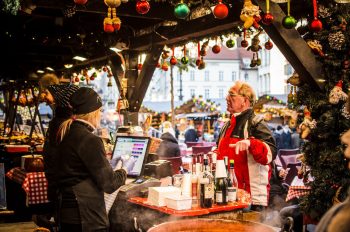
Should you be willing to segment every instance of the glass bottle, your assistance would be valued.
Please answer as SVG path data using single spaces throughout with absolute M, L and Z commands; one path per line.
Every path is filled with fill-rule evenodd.
M 200 179 L 200 206 L 203 208 L 208 208 L 212 207 L 214 195 L 214 178 L 210 171 L 209 172 L 208 163 L 208 159 L 207 155 L 204 155 L 203 159 L 204 165 L 204 169 L 202 175 Z
M 238 182 L 235 174 L 234 167 L 234 160 L 230 160 L 230 165 L 229 174 L 230 184 L 228 186 L 228 201 L 231 202 L 237 201 L 237 200 Z
M 221 205 L 226 205 L 227 203 L 227 193 L 228 195 L 227 188 L 227 174 L 225 168 L 224 160 L 217 160 L 217 166 L 215 184 L 215 200 L 216 204 Z

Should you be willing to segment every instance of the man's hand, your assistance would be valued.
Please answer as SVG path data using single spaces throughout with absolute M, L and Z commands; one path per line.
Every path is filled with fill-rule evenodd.
M 250 140 L 246 139 L 244 140 L 239 141 L 235 144 L 230 144 L 229 147 L 234 147 L 235 149 L 235 153 L 238 154 L 239 154 L 240 151 L 244 151 L 249 149 L 250 144 Z

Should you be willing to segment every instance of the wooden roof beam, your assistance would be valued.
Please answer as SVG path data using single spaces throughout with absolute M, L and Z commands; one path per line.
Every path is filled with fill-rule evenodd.
M 278 4 L 270 2 L 270 13 L 274 16 L 274 20 L 272 24 L 268 26 L 262 25 L 264 29 L 271 39 L 289 62 L 302 79 L 314 88 L 319 89 L 323 89 L 324 79 L 323 70 L 321 62 L 317 60 L 315 55 L 314 55 L 304 39 L 300 35 L 297 30 L 293 29 L 285 29 L 282 25 L 282 19 L 286 16 Z M 266 10 L 266 1 L 259 1 L 255 0 L 256 3 L 261 9 Z

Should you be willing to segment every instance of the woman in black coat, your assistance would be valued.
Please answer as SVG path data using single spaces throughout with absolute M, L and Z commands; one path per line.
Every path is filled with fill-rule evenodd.
M 70 101 L 73 109 L 73 116 L 61 124 L 58 135 L 60 142 L 58 147 L 59 151 L 57 158 L 57 181 L 60 194 L 60 199 L 59 220 L 61 231 L 73 231 L 77 232 L 82 231 L 86 232 L 93 231 L 108 231 L 109 222 L 104 200 L 104 193 L 112 193 L 125 183 L 127 172 L 123 169 L 113 171 L 109 163 L 105 157 L 105 152 L 102 139 L 92 133 L 99 124 L 101 114 L 100 109 L 102 105 L 101 100 L 97 93 L 90 88 L 82 87 L 73 94 Z
M 157 155 L 161 158 L 162 157 L 178 157 L 181 155 L 180 150 L 178 143 L 176 139 L 170 132 L 165 132 L 167 133 L 163 133 L 161 137 L 159 138 L 163 140 L 162 141 L 157 151 Z

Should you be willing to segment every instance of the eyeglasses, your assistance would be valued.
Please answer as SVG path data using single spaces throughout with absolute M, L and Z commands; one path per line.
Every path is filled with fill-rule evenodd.
M 227 95 L 227 96 L 234 97 L 240 96 L 244 97 L 245 96 L 235 93 L 229 91 Z

